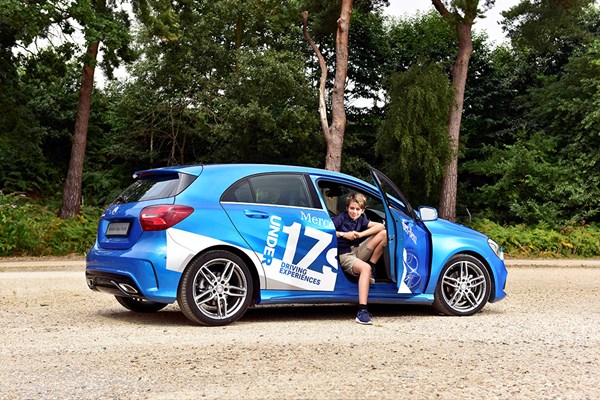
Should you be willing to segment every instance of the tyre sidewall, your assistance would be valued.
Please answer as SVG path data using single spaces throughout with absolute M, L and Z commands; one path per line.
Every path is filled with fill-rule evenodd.
M 481 261 L 475 257 L 465 254 L 459 254 L 450 258 L 450 259 L 441 270 L 434 294 L 434 301 L 433 306 L 437 311 L 447 315 L 456 316 L 469 316 L 477 313 L 487 304 L 491 291 L 491 284 L 492 284 L 489 271 Z M 481 269 L 486 281 L 486 291 L 484 295 L 484 298 L 478 306 L 472 310 L 466 311 L 457 310 L 450 306 L 445 300 L 442 290 L 443 278 L 447 271 L 455 264 L 462 261 L 469 262 L 476 265 Z
M 227 325 L 240 319 L 248 308 L 251 302 L 253 295 L 253 285 L 252 276 L 248 267 L 244 261 L 238 256 L 230 252 L 222 250 L 214 250 L 206 253 L 192 261 L 183 273 L 181 283 L 178 290 L 178 302 L 182 311 L 187 318 L 196 323 L 209 326 L 220 326 Z M 215 259 L 227 259 L 237 264 L 241 269 L 246 281 L 246 296 L 240 309 L 229 317 L 221 319 L 215 319 L 208 316 L 201 311 L 194 300 L 194 290 L 195 284 L 194 279 L 199 270 L 207 263 Z

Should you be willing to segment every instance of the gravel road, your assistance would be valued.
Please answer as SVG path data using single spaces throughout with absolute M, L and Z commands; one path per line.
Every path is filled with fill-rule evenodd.
M 240 321 L 227 327 L 213 328 L 191 326 L 175 304 L 153 315 L 139 315 L 126 311 L 110 296 L 89 291 L 82 270 L 71 266 L 58 270 L 30 272 L 0 268 L 0 384 L 0 399 L 231 399 L 415 399 L 596 399 L 600 397 L 600 267 L 509 267 L 508 299 L 488 306 L 476 316 L 463 318 L 438 316 L 430 308 L 410 306 L 371 306 L 375 321 L 371 327 L 354 323 L 354 306 L 327 306 L 263 307 L 250 310 Z

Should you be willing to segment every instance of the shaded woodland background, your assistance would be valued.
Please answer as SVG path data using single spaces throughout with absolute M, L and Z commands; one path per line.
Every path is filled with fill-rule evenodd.
M 318 82 L 320 74 L 316 57 L 303 36 L 300 11 L 309 10 L 309 31 L 326 59 L 333 78 L 336 24 L 340 1 L 219 0 L 138 1 L 92 0 L 73 2 L 0 0 L 0 185 L 2 205 L 9 206 L 20 193 L 51 210 L 59 207 L 69 165 L 83 66 L 90 61 L 86 51 L 94 40 L 100 43 L 98 67 L 111 79 L 116 66 L 127 67 L 128 78 L 113 79 L 93 91 L 82 180 L 82 196 L 85 206 L 102 207 L 114 199 L 137 170 L 169 165 L 197 163 L 278 163 L 323 167 L 325 145 L 318 118 Z M 524 1 L 504 14 L 503 25 L 510 40 L 505 46 L 491 47 L 482 35 L 475 35 L 466 89 L 460 141 L 457 213 L 461 219 L 473 217 L 509 225 L 526 224 L 561 229 L 571 226 L 597 225 L 600 215 L 600 11 L 595 1 Z M 403 20 L 384 18 L 385 1 L 355 0 L 350 27 L 348 79 L 345 92 L 347 121 L 341 171 L 366 178 L 369 163 L 395 180 L 413 204 L 437 205 L 443 169 L 449 155 L 447 128 L 451 98 L 450 69 L 457 52 L 456 34 L 436 11 Z

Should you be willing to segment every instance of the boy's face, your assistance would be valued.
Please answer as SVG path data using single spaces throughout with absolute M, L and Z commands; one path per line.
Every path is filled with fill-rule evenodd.
M 365 209 L 361 208 L 359 204 L 355 202 L 349 202 L 351 203 L 347 206 L 347 210 L 348 214 L 352 220 L 356 220 L 358 218 L 363 214 L 364 210 Z

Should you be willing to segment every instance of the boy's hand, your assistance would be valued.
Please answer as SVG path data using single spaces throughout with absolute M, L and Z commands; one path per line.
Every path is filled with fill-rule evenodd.
M 350 231 L 352 232 L 348 232 L 349 236 L 348 240 L 354 240 L 360 238 L 360 233 L 355 231 Z

